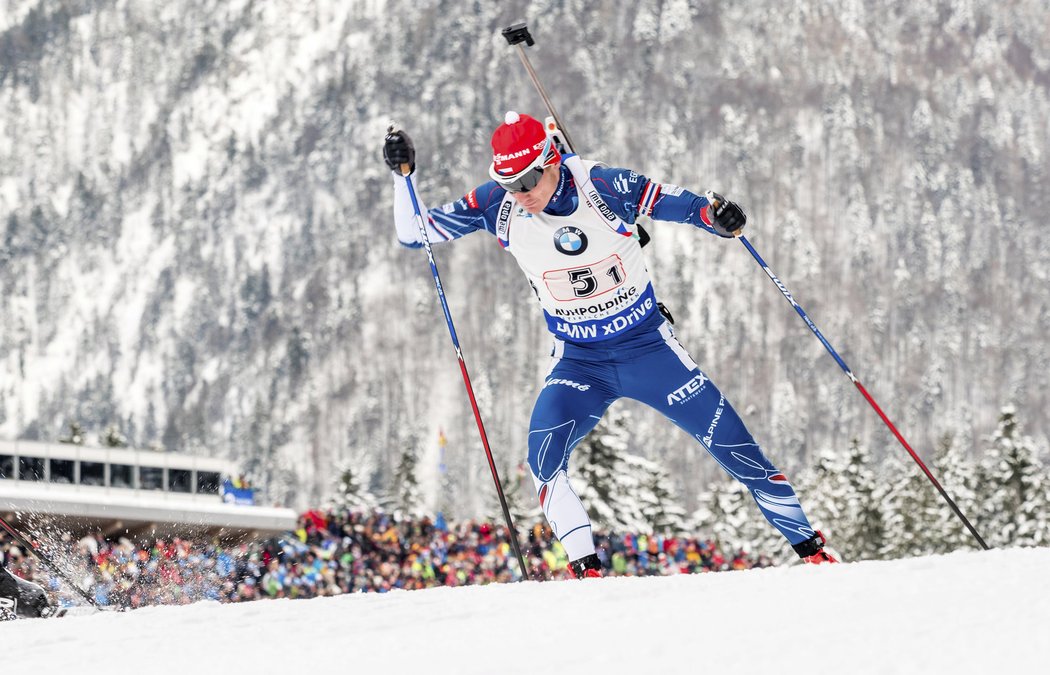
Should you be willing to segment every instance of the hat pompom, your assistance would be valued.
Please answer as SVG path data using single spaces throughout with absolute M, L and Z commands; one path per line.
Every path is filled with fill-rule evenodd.
M 519 122 L 520 118 L 519 114 L 515 111 L 508 111 L 505 115 L 505 124 L 514 124 Z

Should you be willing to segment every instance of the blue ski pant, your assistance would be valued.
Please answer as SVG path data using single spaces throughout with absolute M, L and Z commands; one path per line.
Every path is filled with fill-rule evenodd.
M 621 397 L 633 398 L 658 410 L 705 447 L 730 475 L 745 484 L 766 518 L 793 545 L 812 537 L 814 532 L 790 483 L 762 452 L 733 407 L 677 341 L 669 324 L 665 323 L 611 347 L 600 344 L 579 345 L 556 340 L 552 368 L 537 399 L 531 418 L 528 445 L 528 461 L 545 516 L 572 561 L 594 552 L 590 520 L 567 478 L 570 454 L 578 442 L 593 429 L 609 405 Z

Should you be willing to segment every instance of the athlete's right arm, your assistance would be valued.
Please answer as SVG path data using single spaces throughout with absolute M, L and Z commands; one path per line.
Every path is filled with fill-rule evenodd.
M 462 198 L 434 209 L 427 209 L 421 198 L 413 174 L 406 180 L 411 180 L 424 221 L 428 239 L 432 244 L 452 240 L 478 230 L 486 230 L 495 235 L 496 213 L 505 192 L 491 181 L 471 191 Z M 393 174 L 394 188 L 394 219 L 399 242 L 405 246 L 415 248 L 423 246 L 405 177 L 396 172 Z
M 421 247 L 423 242 L 416 218 L 416 205 L 422 217 L 427 238 L 432 244 L 451 240 L 480 229 L 488 230 L 495 235 L 496 213 L 505 193 L 492 181 L 473 190 L 461 199 L 433 210 L 427 209 L 421 198 L 413 175 L 415 171 L 415 149 L 407 133 L 390 127 L 384 140 L 383 159 L 393 172 L 394 190 L 394 215 L 396 230 L 400 243 L 408 247 Z M 407 182 L 411 181 L 417 202 L 413 205 Z M 403 175 L 403 170 L 407 167 L 409 176 Z

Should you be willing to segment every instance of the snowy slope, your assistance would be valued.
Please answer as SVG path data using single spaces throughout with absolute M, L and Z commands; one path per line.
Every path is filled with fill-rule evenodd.
M 55 620 L 21 621 L 1 627 L 5 645 L 18 647 L 6 654 L 4 666 L 16 673 L 36 653 L 32 673 L 95 672 L 122 664 L 153 673 L 217 672 L 488 673 L 763 673 L 1041 673 L 1050 648 L 1050 548 L 1008 550 L 834 566 L 781 568 L 666 578 L 623 578 L 592 581 L 461 588 L 232 605 L 204 604 Z
M 391 230 L 391 179 L 379 156 L 382 137 L 391 120 L 408 130 L 417 144 L 421 197 L 435 208 L 487 180 L 489 135 L 509 107 L 542 115 L 543 106 L 500 28 L 525 19 L 537 40 L 530 57 L 584 156 L 697 190 L 718 189 L 745 206 L 750 240 L 915 446 L 926 456 L 946 432 L 978 457 L 1007 402 L 1040 446 L 1048 446 L 1050 393 L 1042 378 L 1050 364 L 1049 250 L 1045 215 L 1050 209 L 1050 32 L 1046 0 L 796 1 L 475 2 L 420 0 L 3 0 L 0 4 L 0 438 L 56 440 L 78 421 L 92 440 L 112 424 L 133 444 L 222 456 L 238 461 L 267 498 L 311 509 L 332 493 L 343 462 L 384 490 L 405 448 L 419 448 L 430 507 L 442 496 L 459 517 L 499 512 L 424 254 L 399 247 Z M 648 263 L 685 347 L 746 417 L 749 427 L 789 475 L 858 437 L 878 460 L 896 444 L 742 246 L 671 223 L 652 223 Z M 496 460 L 513 468 L 525 455 L 529 416 L 551 349 L 541 314 L 516 264 L 485 234 L 435 252 Z M 694 500 L 698 481 L 720 470 L 690 437 L 638 403 L 636 409 L 631 451 L 664 463 L 684 504 Z M 447 434 L 446 476 L 438 476 L 434 445 L 440 428 Z

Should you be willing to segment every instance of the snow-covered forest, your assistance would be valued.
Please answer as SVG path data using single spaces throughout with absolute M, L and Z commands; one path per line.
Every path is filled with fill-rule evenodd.
M 484 182 L 490 132 L 510 107 L 542 116 L 542 105 L 499 29 L 526 19 L 538 41 L 530 55 L 583 155 L 697 190 L 716 188 L 746 207 L 750 240 L 922 455 L 948 473 L 964 466 L 990 472 L 1006 406 L 1044 458 L 1050 435 L 1049 237 L 1050 33 L 1045 0 L 837 0 L 470 3 L 396 0 L 3 0 L 0 11 L 0 436 L 55 441 L 77 423 L 91 439 L 116 432 L 135 446 L 232 456 L 276 502 L 317 505 L 350 476 L 377 495 L 392 494 L 414 464 L 422 501 L 461 516 L 494 510 L 494 491 L 424 256 L 396 245 L 391 219 L 391 179 L 379 155 L 384 130 L 394 120 L 416 139 L 421 193 L 433 206 Z M 742 247 L 678 225 L 653 223 L 649 265 L 683 343 L 742 413 L 754 434 L 812 503 L 852 480 L 895 504 L 904 498 L 896 442 Z M 547 363 L 549 343 L 531 293 L 512 261 L 486 236 L 476 235 L 438 251 L 438 263 L 493 448 L 511 482 L 524 455 L 529 412 Z M 684 514 L 713 505 L 704 488 L 719 470 L 701 448 L 659 416 L 623 401 L 612 409 L 630 414 L 621 439 L 634 456 L 654 463 Z M 874 557 L 845 532 L 868 516 L 813 503 L 814 518 L 839 531 L 834 544 L 853 557 Z M 898 532 L 908 508 L 877 515 L 886 533 Z M 885 536 L 883 546 L 938 549 Z M 960 469 L 959 499 L 971 499 Z
M 903 448 L 884 461 L 875 461 L 870 451 L 856 440 L 842 453 L 825 452 L 798 476 L 796 486 L 815 526 L 827 532 L 832 546 L 848 560 L 889 559 L 980 548 L 978 543 Z M 990 547 L 1050 546 L 1050 477 L 1047 472 L 1047 449 L 1038 447 L 1019 425 L 1014 408 L 1003 409 L 996 431 L 982 445 L 981 459 L 974 459 L 950 433 L 941 437 L 929 465 L 942 486 Z M 715 481 L 702 494 L 692 527 L 713 534 L 726 543 L 753 552 L 783 556 L 787 548 L 778 534 L 764 522 L 747 491 L 736 482 Z

